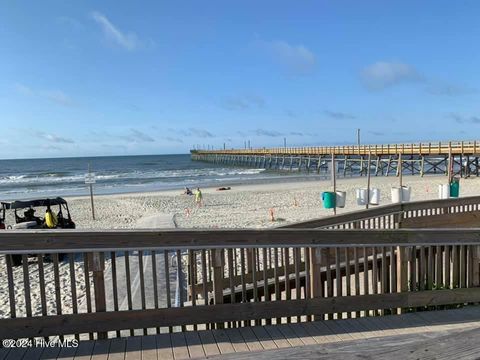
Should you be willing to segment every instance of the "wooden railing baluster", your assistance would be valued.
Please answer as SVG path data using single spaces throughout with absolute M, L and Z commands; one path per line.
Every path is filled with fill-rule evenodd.
M 144 252 L 141 249 L 139 252 L 138 250 L 138 265 L 139 283 L 140 287 L 141 303 L 141 308 L 142 310 L 146 309 L 145 288 L 144 264 L 143 259 Z M 147 330 L 145 327 L 143 330 L 143 334 L 147 336 Z
M 269 289 L 268 285 L 267 266 L 268 262 L 267 261 L 267 250 L 266 248 L 262 248 L 262 254 L 263 260 L 262 258 L 263 272 L 263 289 L 264 301 L 269 301 Z M 266 318 L 268 319 L 265 319 L 267 325 L 271 325 L 271 318 Z
M 31 303 L 30 284 L 30 279 L 28 259 L 27 255 L 23 254 L 22 256 L 23 276 L 24 287 L 25 307 L 25 312 L 27 317 L 32 317 L 32 307 Z M 57 285 L 58 272 L 56 272 L 55 275 L 55 282 Z M 60 299 L 57 296 L 57 304 Z M 57 287 L 56 285 L 56 289 L 57 291 Z M 57 269 L 58 271 L 58 266 Z M 61 310 L 60 313 L 61 315 Z
M 229 281 L 230 297 L 230 301 L 232 304 L 236 302 L 235 297 L 235 293 L 234 274 L 234 270 L 233 268 L 234 264 L 233 257 L 234 249 L 229 249 L 227 250 L 228 262 L 228 271 Z M 236 326 L 235 322 L 231 322 L 233 323 L 230 323 L 230 327 L 236 327 Z
M 165 283 L 166 289 L 165 287 L 166 303 L 167 308 L 172 308 L 171 299 L 170 274 L 169 267 L 170 264 L 169 261 L 169 253 L 168 249 L 163 251 L 164 259 L 164 265 Z M 170 334 L 173 330 L 173 327 L 169 325 L 168 330 Z M 207 301 L 207 297 L 206 300 L 204 301 Z M 204 283 L 205 285 L 205 280 Z
M 78 313 L 77 297 L 76 282 L 75 256 L 74 252 L 68 255 L 69 261 L 70 283 L 71 299 L 72 313 L 74 314 Z M 80 339 L 80 335 L 75 333 L 75 337 L 78 341 Z M 42 261 L 42 266 L 43 264 L 43 259 L 41 259 L 41 260 L 37 258 L 38 262 Z M 39 266 L 39 276 L 40 274 L 40 264 Z
M 280 283 L 279 276 L 280 278 L 279 263 L 279 252 L 281 253 L 281 249 L 275 248 L 274 249 L 274 276 L 275 296 L 275 301 L 281 301 L 281 296 Z M 280 324 L 281 322 L 281 318 L 277 316 L 276 320 L 276 324 Z M 281 258 L 281 254 L 280 255 Z

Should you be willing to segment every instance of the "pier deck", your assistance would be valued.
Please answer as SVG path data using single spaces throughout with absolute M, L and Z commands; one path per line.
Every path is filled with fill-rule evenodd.
M 480 142 L 474 141 L 467 142 L 448 142 L 408 144 L 382 144 L 378 145 L 311 147 L 292 147 L 270 148 L 209 150 L 195 149 L 191 151 L 192 160 L 210 162 L 220 164 L 289 171 L 304 171 L 310 173 L 329 173 L 333 163 L 337 174 L 345 176 L 366 175 L 369 171 L 374 176 L 382 175 L 386 176 L 404 174 L 418 175 L 433 174 L 457 175 L 463 177 L 478 176 L 480 172 L 479 160 L 480 156 Z
M 471 306 L 460 309 L 409 313 L 400 315 L 383 316 L 289 324 L 167 333 L 165 334 L 80 342 L 79 348 L 27 349 L 0 349 L 0 359 L 146 359 L 199 359 L 204 358 L 235 359 L 315 358 L 344 359 L 350 356 L 368 355 L 374 358 L 398 357 L 435 358 L 440 354 L 443 359 L 454 355 L 458 358 L 467 358 L 476 354 L 477 339 L 480 334 L 480 307 Z

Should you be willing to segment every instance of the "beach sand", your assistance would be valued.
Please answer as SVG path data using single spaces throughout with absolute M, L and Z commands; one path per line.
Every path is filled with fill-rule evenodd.
M 194 196 L 182 195 L 182 190 L 146 193 L 100 196 L 95 196 L 95 210 L 97 218 L 94 222 L 91 218 L 90 198 L 86 197 L 68 199 L 73 219 L 79 229 L 105 229 L 134 228 L 139 218 L 160 214 L 172 214 L 177 228 L 268 228 L 333 215 L 332 209 L 322 209 L 321 192 L 333 190 L 330 181 L 302 181 L 298 182 L 246 185 L 233 186 L 229 191 L 217 191 L 213 188 L 202 189 L 204 204 L 199 209 L 194 203 Z M 438 185 L 447 183 L 447 176 L 430 176 L 422 178 L 418 176 L 404 176 L 403 183 L 412 188 L 411 201 L 438 199 Z M 337 179 L 337 190 L 347 191 L 347 199 L 345 208 L 337 209 L 337 213 L 356 211 L 366 208 L 356 204 L 355 188 L 367 187 L 367 178 Z M 399 184 L 398 177 L 371 177 L 371 187 L 380 189 L 381 197 L 380 205 L 391 204 L 391 187 Z M 460 188 L 460 196 L 480 195 L 480 178 L 461 179 Z M 274 212 L 275 221 L 271 222 L 269 214 L 271 208 Z
M 148 193 L 141 193 L 101 196 L 95 196 L 96 221 L 92 220 L 89 196 L 69 198 L 70 211 L 78 229 L 111 229 L 151 227 L 151 218 L 157 215 L 163 218 L 161 224 L 170 224 L 164 219 L 167 215 L 172 217 L 177 228 L 268 228 L 332 215 L 332 210 L 322 209 L 321 192 L 333 190 L 330 181 L 303 181 L 296 182 L 233 186 L 229 191 L 217 191 L 213 188 L 202 189 L 204 202 L 203 206 L 199 208 L 195 206 L 193 196 L 182 195 L 182 190 Z M 411 201 L 438 198 L 438 185 L 447 182 L 447 176 L 412 177 L 404 176 L 404 184 L 412 188 Z M 365 208 L 356 204 L 355 188 L 366 187 L 366 177 L 337 180 L 337 189 L 347 191 L 347 200 L 345 209 L 338 209 L 338 213 L 349 212 Z M 72 313 L 70 274 L 69 262 L 62 262 L 60 266 L 60 291 L 62 299 L 62 313 Z M 38 268 L 36 259 L 31 259 L 29 266 L 33 314 L 41 315 L 41 304 L 38 283 Z M 392 186 L 398 186 L 399 179 L 395 177 L 372 177 L 370 186 L 381 190 L 381 205 L 391 204 L 390 191 Z M 23 283 L 23 268 L 17 266 L 14 270 L 15 296 L 18 317 L 26 313 Z M 55 313 L 55 287 L 52 263 L 45 263 L 46 288 L 49 314 Z M 83 264 L 79 259 L 74 264 L 77 281 L 78 310 L 84 313 L 86 304 L 83 268 Z M 5 275 L 0 282 L 0 318 L 10 316 L 10 311 L 7 280 Z M 460 188 L 460 196 L 480 195 L 480 178 L 461 179 Z M 0 257 L 0 273 L 6 274 L 5 258 Z M 269 212 L 272 208 L 274 212 L 275 221 L 271 222 Z M 111 265 L 109 259 L 106 263 L 107 270 Z M 134 269 L 136 265 L 132 264 L 132 271 L 139 271 Z

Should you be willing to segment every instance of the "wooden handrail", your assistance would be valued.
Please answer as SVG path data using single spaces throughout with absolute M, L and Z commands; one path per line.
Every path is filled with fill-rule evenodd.
M 383 229 L 341 230 L 309 229 L 282 229 L 249 230 L 251 229 L 234 230 L 212 229 L 186 230 L 177 229 L 171 230 L 119 230 L 97 231 L 67 231 L 45 230 L 4 231 L 0 232 L 0 254 L 24 254 L 96 252 L 139 250 L 207 249 L 248 248 L 285 247 L 340 247 L 363 246 L 390 246 L 459 244 L 466 245 L 480 243 L 480 228 L 456 229 L 409 229 L 387 230 Z
M 425 155 L 438 154 L 448 155 L 450 151 L 455 155 L 462 154 L 476 154 L 478 149 L 475 141 L 450 141 L 447 143 L 443 142 L 433 143 L 423 144 L 421 142 L 417 144 L 376 144 L 356 146 L 338 146 L 316 147 L 302 147 L 247 149 L 215 150 L 191 150 L 191 154 L 276 154 L 280 153 L 295 154 L 326 155 L 332 154 L 359 155 L 368 155 L 368 153 L 383 155 L 395 155 L 400 152 L 406 154 L 423 154 Z

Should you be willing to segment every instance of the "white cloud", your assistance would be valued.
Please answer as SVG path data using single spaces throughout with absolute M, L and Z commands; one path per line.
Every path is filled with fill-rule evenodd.
M 474 94 L 478 92 L 477 89 L 461 84 L 452 84 L 443 82 L 436 80 L 438 81 L 430 81 L 430 83 L 425 90 L 430 94 L 434 95 L 453 96 L 458 96 Z
M 390 62 L 380 61 L 368 66 L 362 70 L 361 77 L 364 84 L 369 90 L 380 90 L 400 83 L 409 82 L 420 81 L 424 80 L 414 67 L 408 64 L 397 62 Z
M 41 95 L 46 98 L 54 102 L 64 106 L 73 106 L 74 104 L 70 97 L 63 92 L 58 90 L 52 90 L 48 91 L 45 91 L 41 92 Z
M 47 144 L 42 144 L 44 145 L 40 145 L 40 148 L 46 151 L 60 151 L 62 150 L 61 147 L 55 145 Z
M 176 134 L 188 137 L 208 138 L 212 138 L 216 136 L 209 131 L 205 129 L 199 128 L 188 128 L 187 130 L 181 129 L 174 129 L 170 128 L 167 130 Z
M 128 141 L 134 143 L 149 142 L 153 142 L 156 140 L 154 139 L 148 135 L 138 130 L 132 128 L 131 130 L 130 128 L 130 133 L 126 135 L 120 136 L 120 138 Z
M 324 114 L 333 119 L 340 120 L 345 120 L 354 119 L 357 117 L 353 115 L 348 113 L 336 111 L 326 110 L 325 109 Z
M 169 142 L 180 143 L 184 143 L 182 142 L 184 141 L 179 138 L 172 137 L 168 136 L 164 137 L 161 138 Z
M 457 113 L 452 113 L 448 115 L 448 117 L 454 120 L 458 123 L 463 124 L 469 124 L 467 123 L 474 124 L 480 124 L 480 117 L 478 116 L 464 116 Z
M 17 92 L 25 96 L 34 96 L 43 98 L 61 105 L 66 106 L 74 106 L 75 104 L 73 100 L 66 94 L 62 91 L 58 90 L 35 90 L 30 87 L 19 83 L 15 83 L 14 87 Z
M 39 131 L 37 133 L 36 131 L 36 136 L 43 139 L 53 143 L 67 143 L 71 144 L 74 143 L 74 140 L 56 135 L 51 133 L 47 133 Z
M 284 41 L 273 41 L 271 42 L 264 42 L 265 46 L 278 62 L 285 67 L 291 72 L 297 75 L 307 74 L 314 70 L 316 63 L 316 55 L 304 45 L 292 45 Z
M 16 91 L 24 95 L 29 96 L 34 95 L 34 94 L 33 90 L 29 87 L 23 84 L 17 83 L 14 86 Z
M 137 37 L 133 32 L 125 33 L 113 25 L 111 21 L 104 15 L 94 10 L 91 15 L 95 22 L 100 25 L 106 38 L 120 46 L 126 49 L 131 51 L 136 49 L 139 45 L 139 41 Z
M 258 129 L 256 129 L 253 133 L 258 136 L 276 137 L 283 136 L 284 134 L 274 130 Z
M 265 99 L 262 97 L 254 95 L 247 95 L 241 96 L 230 97 L 225 100 L 223 106 L 225 108 L 228 110 L 244 110 L 252 108 L 263 108 L 265 105 Z
M 380 90 L 403 83 L 415 83 L 423 85 L 423 90 L 432 95 L 439 96 L 460 96 L 478 93 L 478 90 L 467 85 L 451 83 L 419 72 L 414 66 L 405 63 L 380 61 L 366 67 L 361 71 L 361 79 L 365 87 L 372 91 L 376 91 Z

